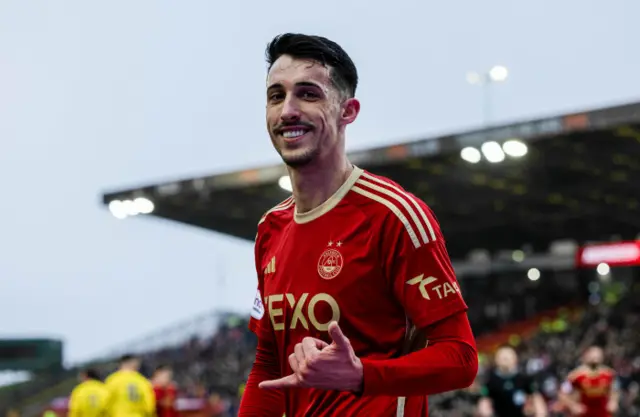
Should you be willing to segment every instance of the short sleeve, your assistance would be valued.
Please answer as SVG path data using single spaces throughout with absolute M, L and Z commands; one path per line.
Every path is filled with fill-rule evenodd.
M 391 215 L 385 227 L 384 247 L 387 254 L 385 270 L 391 281 L 394 293 L 404 308 L 409 319 L 417 328 L 424 328 L 455 314 L 466 310 L 467 306 L 463 299 L 439 226 L 432 212 L 422 201 L 415 199 L 418 214 L 411 220 L 403 221 Z
M 573 389 L 575 389 L 579 388 L 579 380 L 582 374 L 582 373 L 577 370 L 575 370 L 568 374 L 566 381 L 567 387 L 570 393 Z
M 249 329 L 259 338 L 267 338 L 272 336 L 270 324 L 268 317 L 265 316 L 264 297 L 264 285 L 263 272 L 261 266 L 262 252 L 261 247 L 262 237 L 260 233 L 257 234 L 254 251 L 256 272 L 257 272 L 258 284 L 251 310 L 251 314 L 249 322 Z

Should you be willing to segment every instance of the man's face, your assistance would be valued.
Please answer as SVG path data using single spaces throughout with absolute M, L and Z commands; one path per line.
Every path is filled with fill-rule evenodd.
M 509 348 L 500 348 L 496 353 L 495 358 L 495 362 L 498 369 L 504 372 L 509 372 L 514 371 L 517 367 L 517 356 L 514 350 Z
M 603 363 L 603 357 L 604 355 L 602 349 L 596 347 L 592 347 L 587 350 L 584 355 L 584 361 L 587 365 L 592 366 L 597 366 Z
M 172 371 L 168 369 L 165 369 L 158 371 L 155 377 L 155 382 L 159 385 L 165 386 L 169 384 L 172 380 Z
M 267 96 L 266 117 L 267 127 L 273 144 L 285 163 L 291 167 L 303 166 L 335 147 L 339 140 L 340 128 L 354 120 L 359 110 L 359 105 L 356 99 L 344 99 L 331 81 L 331 69 L 316 62 L 307 60 L 300 60 L 284 55 L 272 65 L 267 78 Z
M 139 370 L 141 366 L 141 363 L 139 359 L 135 358 L 125 362 L 122 364 L 124 368 L 135 370 Z

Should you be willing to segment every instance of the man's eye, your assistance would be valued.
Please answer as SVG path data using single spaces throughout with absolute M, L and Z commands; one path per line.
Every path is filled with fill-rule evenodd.
M 315 92 L 311 91 L 304 91 L 302 94 L 302 98 L 309 100 L 316 99 L 319 97 Z
M 278 101 L 283 99 L 284 98 L 284 94 L 280 93 L 273 93 L 269 95 L 268 98 L 271 101 Z

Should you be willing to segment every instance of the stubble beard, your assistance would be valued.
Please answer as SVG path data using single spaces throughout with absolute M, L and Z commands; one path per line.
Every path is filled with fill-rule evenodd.
M 281 152 L 280 154 L 283 161 L 286 165 L 292 168 L 299 168 L 307 165 L 314 161 L 319 153 L 319 149 L 317 148 L 310 149 L 312 150 L 305 151 L 300 154 L 288 156 L 282 154 Z
M 303 167 L 309 164 L 315 160 L 319 155 L 321 150 L 319 144 L 316 143 L 311 149 L 301 150 L 294 150 L 291 152 L 276 147 L 276 149 L 284 163 L 289 167 L 294 169 Z

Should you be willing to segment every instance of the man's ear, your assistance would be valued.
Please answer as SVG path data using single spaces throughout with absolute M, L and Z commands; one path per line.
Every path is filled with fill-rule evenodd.
M 347 125 L 353 123 L 356 119 L 359 114 L 360 110 L 360 102 L 355 98 L 349 98 L 342 104 L 341 121 L 341 125 Z

